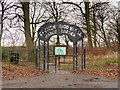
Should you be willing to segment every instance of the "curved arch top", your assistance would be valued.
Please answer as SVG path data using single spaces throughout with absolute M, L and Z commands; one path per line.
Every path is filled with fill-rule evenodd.
M 61 22 L 56 23 L 58 22 L 48 22 L 44 24 L 39 28 L 38 33 L 38 38 L 41 40 L 45 41 L 49 41 L 50 38 L 54 35 L 61 35 L 66 34 L 71 42 L 76 42 L 84 38 L 84 34 L 80 28 L 78 26 L 71 24 L 65 23 L 67 22 L 59 21 Z

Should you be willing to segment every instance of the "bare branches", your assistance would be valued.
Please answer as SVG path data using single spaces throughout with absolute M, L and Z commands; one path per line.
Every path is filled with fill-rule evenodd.
M 27 3 L 30 5 L 29 12 L 30 10 L 28 18 L 30 19 L 30 26 L 33 40 L 36 36 L 37 28 L 39 28 L 41 24 L 42 24 L 49 21 L 65 21 L 71 23 L 77 24 L 78 26 L 82 28 L 86 35 L 86 36 L 88 35 L 87 30 L 87 25 L 89 24 L 88 28 L 91 27 L 90 31 L 92 36 L 92 41 L 94 38 L 94 29 L 95 29 L 94 25 L 96 25 L 96 38 L 98 43 L 99 40 L 105 41 L 105 37 L 108 42 L 112 40 L 116 40 L 118 39 L 114 39 L 118 33 L 117 34 L 117 29 L 118 25 L 116 21 L 118 19 L 118 15 L 117 8 L 115 7 L 109 7 L 109 3 L 107 2 L 101 2 L 93 3 L 89 2 L 89 6 L 86 8 L 90 10 L 86 10 L 85 2 L 73 3 L 75 2 L 65 2 L 63 1 L 62 3 L 50 2 L 33 2 Z M 19 31 L 25 33 L 25 29 L 24 22 L 26 21 L 23 8 L 24 8 L 24 3 L 22 2 L 18 2 L 18 3 L 11 1 L 8 2 L 8 0 L 1 0 L 0 3 L 2 7 L 2 9 L 0 9 L 0 12 L 2 12 L 2 17 L 3 27 L 8 29 L 9 31 L 9 28 L 13 28 L 15 31 Z M 90 22 L 87 19 L 87 14 L 85 13 L 89 13 L 88 14 Z M 111 40 L 109 39 L 110 37 L 111 39 Z M 104 43 L 103 41 L 102 43 Z M 115 9 L 112 9 L 113 8 Z M 66 41 L 67 43 L 67 40 Z
M 71 2 L 63 2 L 63 4 L 71 4 L 77 6 L 80 10 L 83 15 L 84 17 L 85 15 L 85 14 L 82 9 L 81 6 L 78 5 L 78 4 Z M 82 3 L 81 1 L 80 5 Z

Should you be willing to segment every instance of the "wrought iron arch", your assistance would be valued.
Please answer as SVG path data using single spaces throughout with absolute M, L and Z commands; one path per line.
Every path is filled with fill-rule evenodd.
M 76 42 L 83 39 L 84 38 L 84 34 L 80 28 L 78 26 L 66 23 L 67 22 L 59 21 L 61 22 L 56 23 L 58 22 L 48 22 L 41 26 L 38 31 L 38 38 L 41 40 L 45 41 L 49 41 L 50 38 L 54 35 L 61 35 L 66 34 L 71 42 Z
M 59 22 L 48 22 L 42 25 L 38 30 L 38 47 L 36 49 L 36 69 L 38 69 L 40 65 L 39 64 L 40 60 L 38 59 L 41 57 L 39 51 L 40 53 L 40 42 L 42 41 L 44 42 L 42 46 L 43 46 L 43 56 L 42 54 L 43 59 L 42 57 L 44 64 L 43 62 L 44 66 L 43 64 L 44 71 L 46 68 L 46 60 L 47 62 L 47 70 L 49 70 L 49 41 L 51 37 L 55 35 L 59 35 L 60 36 L 64 34 L 68 36 L 68 38 L 72 43 L 73 41 L 73 72 L 75 68 L 74 64 L 76 64 L 76 70 L 77 68 L 77 58 L 78 60 L 77 55 L 78 57 L 77 52 L 78 54 L 77 47 L 77 42 L 81 40 L 82 40 L 82 51 L 84 51 L 83 48 L 84 50 L 83 44 L 84 44 L 83 42 L 84 34 L 83 32 L 78 26 L 64 22 L 65 21 L 61 21 Z M 84 62 L 83 57 L 84 59 L 83 53 L 82 56 L 82 62 L 83 64 Z M 82 63 L 82 68 L 82 70 L 84 66 Z M 58 60 L 55 60 L 56 64 L 57 63 L 56 61 Z M 46 52 L 47 50 L 47 54 Z M 56 69 L 55 70 L 56 72 Z

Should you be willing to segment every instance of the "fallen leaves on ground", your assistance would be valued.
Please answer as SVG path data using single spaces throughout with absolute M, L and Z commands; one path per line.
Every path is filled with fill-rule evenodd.
M 75 73 L 80 74 L 80 73 L 85 74 L 90 74 L 101 75 L 111 77 L 118 78 L 118 74 L 119 76 L 118 71 L 118 65 L 112 65 L 108 67 L 111 69 L 106 69 L 108 68 L 104 69 L 100 68 L 101 69 L 95 69 L 93 68 L 89 69 L 87 68 L 82 71 L 81 68 L 78 68 L 77 71 L 73 71 L 73 69 L 72 68 L 68 68 L 67 70 L 73 72 L 71 73 Z
M 118 70 L 85 70 L 83 71 L 77 71 L 74 73 L 86 73 L 90 74 L 101 75 L 110 77 L 114 77 L 117 78 L 118 76 Z
M 10 65 L 10 69 L 9 67 L 9 63 L 3 63 L 2 66 L 2 76 L 6 78 L 11 79 L 18 77 L 27 77 L 28 76 L 39 75 L 47 73 L 43 71 L 35 71 L 35 64 L 32 62 L 21 62 L 18 64 L 14 65 Z M 80 70 L 80 69 L 72 73 L 81 73 L 84 74 L 85 73 L 98 75 L 102 75 L 112 77 L 116 77 L 114 78 L 118 77 L 118 66 L 112 66 L 111 70 L 100 70 L 90 69 L 86 69 L 83 71 Z M 71 70 L 71 72 L 74 70 L 71 68 L 65 68 L 70 72 Z M 64 80 L 68 80 L 68 78 L 67 78 Z
M 35 66 L 33 62 L 20 62 L 19 64 L 13 65 L 11 64 L 9 69 L 9 63 L 3 63 L 2 66 L 2 76 L 5 78 L 12 79 L 18 77 L 25 77 L 29 76 L 38 75 L 45 74 L 45 72 L 43 71 L 35 71 Z

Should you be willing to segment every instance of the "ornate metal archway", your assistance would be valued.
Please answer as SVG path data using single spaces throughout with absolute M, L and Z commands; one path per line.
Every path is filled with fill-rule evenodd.
M 65 34 L 66 35 L 67 35 L 69 40 L 72 42 L 73 42 L 73 56 L 72 54 L 73 58 L 73 71 L 77 70 L 77 59 L 78 61 L 77 55 L 78 57 L 77 52 L 78 54 L 77 46 L 77 42 L 81 40 L 82 40 L 82 50 L 84 49 L 83 44 L 84 33 L 82 31 L 78 26 L 71 24 L 66 23 L 66 22 L 61 21 L 59 22 L 48 22 L 41 26 L 38 31 L 38 47 L 36 49 L 36 69 L 41 69 L 50 71 L 49 70 L 49 41 L 52 36 L 56 35 L 60 36 Z M 56 70 L 57 58 L 55 58 L 55 72 Z M 82 62 L 84 62 L 84 57 L 82 53 Z M 84 66 L 82 63 L 82 68 L 83 70 Z M 42 42 L 43 42 L 43 45 L 39 44 Z M 43 48 L 43 51 L 41 51 L 41 48 Z M 40 54 L 41 52 L 42 54 L 42 55 Z M 58 57 L 59 59 L 59 56 Z

